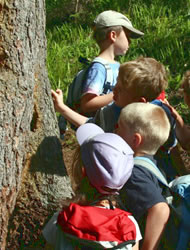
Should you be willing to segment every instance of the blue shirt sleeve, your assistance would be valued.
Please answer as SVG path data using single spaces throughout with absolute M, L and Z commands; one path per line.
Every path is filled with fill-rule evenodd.
M 120 65 L 118 62 L 110 63 L 109 62 L 109 67 L 110 69 L 108 74 L 108 72 L 103 64 L 96 62 L 94 62 L 90 67 L 88 70 L 86 77 L 86 80 L 84 84 L 83 92 L 82 96 L 88 93 L 92 93 L 96 95 L 100 95 L 103 94 L 104 89 L 106 81 L 106 79 L 110 79 L 111 78 L 111 84 L 108 89 L 107 93 L 111 92 L 116 84 L 119 70 Z M 108 76 L 109 73 L 109 78 Z M 111 77 L 110 76 L 111 73 Z
M 107 73 L 105 68 L 102 64 L 98 63 L 94 63 L 90 68 L 87 73 L 85 85 L 83 91 L 83 95 L 88 94 L 86 93 L 91 93 L 97 95 L 101 95 L 103 91 L 104 84 L 106 79 L 106 75 Z

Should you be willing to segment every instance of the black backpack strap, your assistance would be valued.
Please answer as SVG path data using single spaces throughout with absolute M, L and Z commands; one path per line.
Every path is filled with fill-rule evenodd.
M 169 194 L 164 198 L 166 199 L 168 204 L 171 205 L 173 200 L 173 196 L 171 195 L 170 194 L 170 188 L 168 183 L 166 179 L 156 165 L 149 159 L 145 157 L 135 157 L 134 159 L 134 163 L 137 165 L 139 165 L 147 169 L 153 174 L 157 177 L 158 181 L 167 188 Z
M 109 90 L 110 90 L 113 83 L 113 71 L 109 64 L 110 63 L 107 63 L 104 59 L 97 57 L 91 62 L 94 63 L 99 63 L 103 65 L 105 67 L 106 71 L 106 75 L 103 88 L 103 94 L 107 94 Z
M 78 60 L 86 66 L 87 66 L 85 73 L 83 77 L 84 80 L 82 85 L 81 92 L 83 92 L 86 77 L 90 69 L 94 63 L 99 63 L 105 67 L 106 75 L 103 88 L 103 94 L 107 94 L 108 92 L 111 88 L 113 81 L 113 73 L 112 69 L 109 64 L 104 59 L 97 57 L 91 62 L 86 58 L 80 56 Z

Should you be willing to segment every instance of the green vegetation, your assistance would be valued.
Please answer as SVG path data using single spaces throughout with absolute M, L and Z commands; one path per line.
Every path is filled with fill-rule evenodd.
M 78 61 L 78 57 L 81 55 L 88 58 L 93 58 L 98 52 L 98 48 L 95 43 L 92 39 L 90 35 L 91 31 L 90 28 L 84 29 L 80 26 L 76 27 L 70 24 L 64 24 L 60 27 L 56 26 L 53 30 L 47 32 L 48 44 L 48 48 L 47 65 L 50 79 L 53 89 L 60 88 L 66 93 L 67 87 L 71 82 L 76 74 L 83 65 Z
M 111 9 L 122 12 L 127 15 L 132 22 L 134 26 L 145 32 L 144 38 L 132 41 L 129 51 L 125 56 L 118 59 L 121 63 L 135 58 L 141 55 L 155 58 L 163 63 L 168 69 L 170 73 L 169 82 L 169 87 L 167 91 L 170 102 L 178 108 L 182 113 L 186 113 L 186 107 L 183 102 L 183 99 L 176 94 L 181 79 L 184 72 L 190 68 L 190 52 L 189 48 L 190 42 L 190 0 L 126 0 L 94 0 L 78 1 L 80 6 L 76 6 L 77 1 L 59 0 L 46 0 L 47 20 L 47 39 L 48 43 L 47 58 L 47 65 L 52 88 L 56 89 L 57 87 L 62 88 L 66 96 L 68 86 L 72 79 L 82 66 L 78 61 L 79 56 L 87 57 L 91 59 L 96 56 L 98 52 L 98 48 L 92 38 L 90 25 L 97 14 L 104 10 Z

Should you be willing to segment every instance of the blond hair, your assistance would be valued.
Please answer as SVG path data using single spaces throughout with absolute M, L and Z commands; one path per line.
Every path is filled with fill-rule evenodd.
M 153 58 L 147 58 L 141 57 L 136 60 L 132 61 L 130 61 L 121 65 L 119 71 L 119 79 L 121 80 L 122 84 L 126 85 L 126 89 L 132 88 L 133 89 L 134 97 L 142 97 L 146 98 L 146 101 L 151 101 L 157 98 L 161 92 L 167 88 L 168 84 L 167 77 L 167 73 L 165 68 L 164 65 L 157 61 Z
M 190 95 L 190 70 L 186 72 L 185 73 L 181 82 L 181 85 L 185 93 L 185 94 Z
M 108 37 L 108 35 L 111 31 L 115 31 L 119 36 L 119 34 L 123 29 L 123 27 L 121 26 L 112 26 L 108 27 L 98 28 L 94 27 L 93 32 L 93 37 L 96 42 L 99 46 L 100 48 L 102 44 Z
M 146 154 L 154 155 L 157 151 L 167 140 L 169 136 L 170 130 L 170 123 L 168 118 L 164 110 L 160 107 L 156 105 L 148 103 L 132 103 L 123 108 L 119 117 L 119 121 L 122 125 L 128 129 L 131 134 L 139 133 L 142 137 L 142 143 L 138 150 Z

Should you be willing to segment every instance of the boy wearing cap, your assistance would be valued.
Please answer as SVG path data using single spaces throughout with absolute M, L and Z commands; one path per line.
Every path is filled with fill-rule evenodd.
M 93 63 L 91 64 L 86 73 L 81 96 L 79 103 L 77 103 L 77 107 L 78 107 L 76 111 L 89 117 L 94 115 L 97 110 L 105 106 L 110 104 L 113 100 L 113 89 L 116 83 L 120 64 L 115 60 L 115 56 L 120 55 L 125 55 L 125 54 L 129 48 L 130 42 L 130 38 L 139 38 L 145 34 L 134 28 L 132 24 L 128 18 L 122 14 L 115 11 L 109 10 L 103 12 L 98 15 L 94 21 L 93 26 L 93 36 L 95 40 L 99 47 L 100 51 L 99 55 L 95 58 Z M 59 121 L 59 125 L 61 136 L 61 138 L 64 138 L 65 128 L 66 123 L 65 118 L 67 117 L 60 116 Z M 108 78 L 106 77 L 109 73 L 109 82 L 105 82 Z
M 103 91 L 107 72 L 105 67 L 100 63 L 96 62 L 92 64 L 86 76 L 86 79 L 80 104 L 80 109 L 83 114 L 91 113 L 108 104 L 113 101 L 113 94 L 112 90 L 116 83 L 120 64 L 115 61 L 115 56 L 120 55 L 125 55 L 125 54 L 129 48 L 130 42 L 130 38 L 138 38 L 144 35 L 140 30 L 135 29 L 130 21 L 127 17 L 116 11 L 109 10 L 103 12 L 98 15 L 94 21 L 93 25 L 93 29 L 94 33 L 93 36 L 98 45 L 100 49 L 100 52 L 97 58 L 108 64 L 112 71 L 113 76 L 111 82 L 108 87 L 108 94 L 103 95 Z
M 94 124 L 84 124 L 78 128 L 76 133 L 77 139 L 80 145 L 80 151 L 77 150 L 72 166 L 71 181 L 75 196 L 65 202 L 61 211 L 55 214 L 43 230 L 43 234 L 46 240 L 56 249 L 62 250 L 89 249 L 115 249 L 138 250 L 138 243 L 142 237 L 137 222 L 131 214 L 121 209 L 117 208 L 117 198 L 118 192 L 127 181 L 131 174 L 133 167 L 133 151 L 121 137 L 112 133 L 105 133 L 101 128 Z
M 143 228 L 144 234 L 143 239 L 142 250 L 148 250 L 157 249 L 163 232 L 169 219 L 170 211 L 169 207 L 163 194 L 166 188 L 160 183 L 155 175 L 149 170 L 139 164 L 135 163 L 132 174 L 125 185 L 121 192 L 122 200 Z M 153 162 L 159 167 L 153 157 L 153 156 L 161 146 L 167 141 L 170 130 L 170 124 L 166 114 L 162 108 L 156 105 L 148 103 L 132 103 L 123 108 L 120 115 L 118 123 L 117 134 L 119 135 L 130 145 L 134 152 L 134 156 L 139 158 L 144 157 L 149 161 Z

